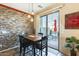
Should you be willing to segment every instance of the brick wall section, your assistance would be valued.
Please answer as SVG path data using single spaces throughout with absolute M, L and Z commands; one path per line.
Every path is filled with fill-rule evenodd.
M 3 50 L 16 46 L 18 44 L 17 35 L 23 33 L 21 32 L 27 33 L 25 32 L 30 33 L 34 32 L 33 31 L 33 23 L 29 21 L 31 20 L 26 16 L 28 15 L 20 12 L 18 12 L 16 11 L 9 8 L 8 8 L 1 6 L 0 7 L 0 51 Z

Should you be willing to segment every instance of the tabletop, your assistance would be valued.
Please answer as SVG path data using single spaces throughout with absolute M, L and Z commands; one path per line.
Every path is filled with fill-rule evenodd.
M 32 41 L 36 41 L 41 40 L 42 36 L 36 35 L 29 35 L 24 38 L 27 38 Z

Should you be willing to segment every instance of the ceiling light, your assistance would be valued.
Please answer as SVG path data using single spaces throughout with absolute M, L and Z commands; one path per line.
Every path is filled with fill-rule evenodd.
M 31 18 L 31 22 L 33 22 L 33 18 Z
M 42 5 L 38 5 L 39 8 L 43 8 L 43 6 Z
M 34 10 L 33 4 L 32 2 L 32 12 L 31 10 L 32 13 L 30 14 L 34 15 L 34 11 L 33 8 Z
M 31 15 L 28 15 L 28 18 L 31 18 Z
M 30 13 L 33 15 L 34 15 L 34 12 Z

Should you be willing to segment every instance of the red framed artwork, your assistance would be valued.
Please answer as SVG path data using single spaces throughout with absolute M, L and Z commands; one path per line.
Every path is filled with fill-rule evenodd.
M 65 17 L 65 29 L 79 29 L 79 12 L 74 12 L 76 13 L 66 14 Z

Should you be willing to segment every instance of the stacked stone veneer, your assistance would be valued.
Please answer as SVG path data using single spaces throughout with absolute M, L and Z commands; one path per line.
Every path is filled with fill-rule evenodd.
M 33 23 L 31 22 L 30 21 L 30 20 L 27 16 L 27 14 L 22 13 L 11 9 L 6 7 L 0 6 L 0 51 L 13 47 L 17 45 L 18 44 L 17 35 L 23 33 L 27 33 L 25 32 L 30 33 L 32 33 L 33 29 L 32 31 L 33 27 Z

